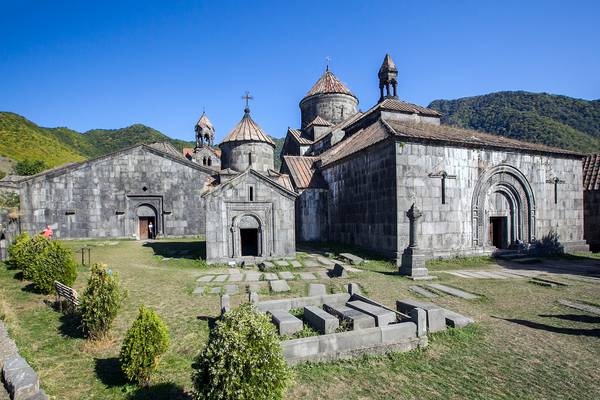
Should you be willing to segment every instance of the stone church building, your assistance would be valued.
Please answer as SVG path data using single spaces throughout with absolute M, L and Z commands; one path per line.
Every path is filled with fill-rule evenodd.
M 587 250 L 583 235 L 582 155 L 574 152 L 444 125 L 437 111 L 400 101 L 397 91 L 397 67 L 387 54 L 378 72 L 380 101 L 364 112 L 359 110 L 357 97 L 328 68 L 300 102 L 301 124 L 299 129 L 288 129 L 282 154 L 282 172 L 290 175 L 294 188 L 299 195 L 296 204 L 297 240 L 338 242 L 372 250 L 398 261 L 409 246 L 410 216 L 417 210 L 414 227 L 419 246 L 426 258 L 465 255 L 489 254 L 497 250 L 532 244 L 554 230 L 558 232 L 561 242 L 567 250 Z

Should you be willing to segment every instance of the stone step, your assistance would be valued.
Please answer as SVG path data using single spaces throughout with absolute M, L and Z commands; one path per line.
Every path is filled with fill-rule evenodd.
M 460 289 L 455 288 L 440 284 L 428 284 L 427 286 L 447 294 L 464 299 L 471 300 L 479 298 L 479 296 L 473 294 L 468 292 L 466 292 Z

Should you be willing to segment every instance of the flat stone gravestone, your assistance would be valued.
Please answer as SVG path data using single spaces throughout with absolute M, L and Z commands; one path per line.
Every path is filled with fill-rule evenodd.
M 284 280 L 270 280 L 269 283 L 272 292 L 286 292 L 290 291 L 290 289 L 286 281 Z
M 260 291 L 261 287 L 262 286 L 258 283 L 253 283 L 248 285 L 247 290 L 250 293 L 254 292 L 257 293 Z
M 318 274 L 320 278 L 325 279 L 329 279 L 331 278 L 328 270 L 320 270 L 316 272 Z
M 220 297 L 220 300 L 221 314 L 223 314 L 229 311 L 230 309 L 230 298 L 228 294 L 225 294 Z
M 225 285 L 224 288 L 225 293 L 229 295 L 234 295 L 239 293 L 239 289 L 237 285 Z
M 462 278 L 471 279 L 476 278 L 461 271 L 445 271 L 445 273 Z
M 362 291 L 360 287 L 357 283 L 350 283 L 343 286 L 344 290 L 345 291 L 350 294 L 362 294 Z
M 529 282 L 537 285 L 546 287 L 555 288 L 557 287 L 557 285 L 553 283 L 542 281 L 534 279 L 530 279 Z
M 245 281 L 250 282 L 259 281 L 262 275 L 263 275 L 261 272 L 251 271 L 246 272 Z
M 212 289 L 211 287 L 210 293 L 213 294 L 221 294 L 221 287 L 213 287 Z
M 600 308 L 585 304 L 570 301 L 566 300 L 559 300 L 558 302 L 562 305 L 582 311 L 598 315 L 600 315 Z
M 365 260 L 360 257 L 356 256 L 350 253 L 341 253 L 340 256 L 342 259 L 348 262 L 353 265 L 359 265 L 363 263 L 364 261 Z
M 214 275 L 204 275 L 206 276 L 202 276 L 196 280 L 199 282 L 209 282 L 213 280 L 214 279 Z
M 310 268 L 319 267 L 323 266 L 320 263 L 313 260 L 304 260 L 303 262 L 305 267 Z
M 489 271 L 479 271 L 479 274 L 482 275 L 487 276 L 492 279 L 508 279 L 508 278 L 502 275 Z
M 409 289 L 418 294 L 428 298 L 434 298 L 439 297 L 434 293 L 420 286 L 409 286 Z
M 469 300 L 476 299 L 479 297 L 475 295 L 464 291 L 459 289 L 440 284 L 428 284 L 427 286 L 435 289 L 444 293 L 449 294 L 453 296 Z
M 291 260 L 293 261 L 290 261 L 290 263 L 293 267 L 297 268 L 301 268 L 302 266 L 302 265 L 299 261 L 295 260 Z
M 334 261 L 328 258 L 320 256 L 320 257 L 317 258 L 317 261 L 324 265 L 328 266 L 332 266 L 336 263 Z
M 307 323 L 312 327 L 321 333 L 324 334 L 334 333 L 339 326 L 339 322 L 338 318 L 328 313 L 322 309 L 318 307 L 314 306 L 305 306 L 304 309 L 304 318 Z
M 276 264 L 274 265 L 286 267 L 290 265 L 289 264 L 288 261 L 284 260 L 277 260 L 273 262 Z
M 277 327 L 280 335 L 291 335 L 297 332 L 302 331 L 303 327 L 302 321 L 288 312 L 283 310 L 274 310 L 269 312 L 271 316 L 273 324 Z
M 264 279 L 268 281 L 274 280 L 278 280 L 279 278 L 276 273 L 264 273 Z
M 260 262 L 258 266 L 259 270 L 264 271 L 274 268 L 275 266 L 274 264 L 268 261 Z
M 305 280 L 312 280 L 316 279 L 315 275 L 309 272 L 301 272 L 300 274 L 299 272 L 300 279 Z
M 464 316 L 455 312 L 445 309 L 444 308 L 446 324 L 454 328 L 461 328 L 469 324 L 474 322 L 473 319 Z
M 308 296 L 314 296 L 323 295 L 327 294 L 326 286 L 323 284 L 310 284 L 309 287 L 309 291 Z
M 253 291 L 249 293 L 249 302 L 254 304 L 259 302 L 259 297 L 258 293 Z
M 282 271 L 284 272 L 279 272 L 278 274 L 281 279 L 289 280 L 293 280 L 294 279 L 294 275 L 292 272 L 288 271 Z
M 204 287 L 202 286 L 198 287 L 196 287 L 193 292 L 193 294 L 202 294 L 204 291 Z
M 238 272 L 234 273 L 236 274 L 231 274 L 229 277 L 229 282 L 240 282 L 242 279 L 242 275 Z
M 375 318 L 378 326 L 386 326 L 392 323 L 396 322 L 396 314 L 393 312 L 385 309 L 362 301 L 357 300 L 355 301 L 351 301 L 346 304 L 349 307 L 370 315 Z
M 220 275 L 216 276 L 213 282 L 223 282 L 227 280 L 229 276 L 230 275 L 222 274 L 224 275 Z
M 228 268 L 228 273 L 231 274 L 239 274 L 239 270 L 236 268 Z
M 400 312 L 406 314 L 410 314 L 411 311 L 416 308 L 420 308 L 426 311 L 427 315 L 427 319 L 428 331 L 433 333 L 434 332 L 442 331 L 446 329 L 445 310 L 442 308 L 434 304 L 410 299 L 396 300 L 396 309 Z
M 323 309 L 329 313 L 336 316 L 343 321 L 347 321 L 350 325 L 353 330 L 372 328 L 376 326 L 375 318 L 374 317 L 349 307 L 341 305 L 336 305 L 324 304 Z
M 346 266 L 342 264 L 338 263 L 336 263 L 331 273 L 332 276 L 335 277 L 345 278 L 348 277 L 348 274 Z

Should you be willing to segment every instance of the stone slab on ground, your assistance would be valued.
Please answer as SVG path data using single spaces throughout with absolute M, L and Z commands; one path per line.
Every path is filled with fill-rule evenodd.
M 462 278 L 471 279 L 475 278 L 474 277 L 464 273 L 463 271 L 442 271 L 447 274 L 448 274 Z
M 559 280 L 553 278 L 551 279 L 546 277 L 538 276 L 531 279 L 533 279 L 539 281 L 541 281 L 551 283 L 560 286 L 570 286 L 570 283 L 569 283 Z
M 348 277 L 348 273 L 347 268 L 344 264 L 338 263 L 337 262 L 334 266 L 333 270 L 331 272 L 331 276 L 336 277 L 344 278 Z
M 295 260 L 291 260 L 293 261 L 290 261 L 290 265 L 291 263 L 292 267 L 297 268 L 301 268 L 302 266 L 302 265 L 299 261 Z
M 262 272 L 253 271 L 249 271 L 246 273 L 245 280 L 247 282 L 254 282 L 259 281 L 262 275 L 263 275 Z
M 340 305 L 336 305 L 324 304 L 322 308 L 330 314 L 336 316 L 340 319 L 349 323 L 352 330 L 371 328 L 376 326 L 375 318 L 372 316 L 361 312 L 355 309 L 346 306 Z
M 505 276 L 508 278 L 517 279 L 524 279 L 524 277 L 522 275 L 514 274 L 509 271 L 494 271 L 495 274 L 497 274 Z
M 357 310 L 366 314 L 370 315 L 375 318 L 378 327 L 385 326 L 390 324 L 396 322 L 396 314 L 393 312 L 385 309 L 359 300 L 354 300 L 356 301 L 351 301 L 346 304 L 349 307 Z
M 427 286 L 447 294 L 464 299 L 471 300 L 479 298 L 479 296 L 473 294 L 459 289 L 440 284 L 428 284 Z
M 247 292 L 249 293 L 253 293 L 251 292 L 257 293 L 259 292 L 261 288 L 261 284 L 259 283 L 251 283 L 247 285 Z
M 304 266 L 310 268 L 321 267 L 322 265 L 322 264 L 314 260 L 310 260 L 306 259 L 303 262 Z
M 334 261 L 330 259 L 322 256 L 318 256 L 320 257 L 317 257 L 317 261 L 323 265 L 327 266 L 331 266 L 335 265 L 335 261 Z
M 221 292 L 222 288 L 220 287 L 213 287 L 212 289 L 211 287 L 210 293 L 213 294 L 221 294 Z
M 260 269 L 258 270 L 265 271 L 274 268 L 275 266 L 272 262 L 266 261 L 259 263 L 258 268 Z
M 291 335 L 297 332 L 302 331 L 303 327 L 302 320 L 294 316 L 288 312 L 283 310 L 274 310 L 269 312 L 273 323 L 278 329 L 279 335 Z
M 278 266 L 287 267 L 289 266 L 289 262 L 285 260 L 278 260 L 274 261 L 274 264 Z
M 224 274 L 216 276 L 213 282 L 225 282 L 229 276 L 230 275 Z
M 593 314 L 600 315 L 600 308 L 586 304 L 561 299 L 561 300 L 557 301 L 562 305 L 575 309 Z
M 283 272 L 279 272 L 278 274 L 281 279 L 289 280 L 293 280 L 295 276 L 294 275 L 292 272 L 288 271 L 281 271 Z
M 238 272 L 234 273 L 236 274 L 231 274 L 229 277 L 229 282 L 240 282 L 242 279 L 242 275 Z
M 225 284 L 224 289 L 225 294 L 232 295 L 238 294 L 239 292 L 239 287 L 236 285 L 226 285 Z
M 309 291 L 308 296 L 316 296 L 323 295 L 327 294 L 327 290 L 325 285 L 323 284 L 310 284 L 309 287 Z
M 215 276 L 213 275 L 206 275 L 199 277 L 197 280 L 197 282 L 209 282 L 213 280 Z
M 299 275 L 300 279 L 305 280 L 315 280 L 316 278 L 314 274 L 309 272 L 300 272 Z
M 455 271 L 455 272 L 460 274 L 463 275 L 468 278 L 487 279 L 491 279 L 490 277 L 485 275 L 481 275 L 478 271 L 466 271 L 460 270 L 462 271 Z
M 264 273 L 264 277 L 263 275 L 264 280 L 270 281 L 273 280 L 278 280 L 279 278 L 276 273 Z
M 39 379 L 36 373 L 27 362 L 25 359 L 18 354 L 15 354 L 4 360 L 2 371 L 3 380 L 12 399 L 20 400 L 24 400 L 36 395 L 39 390 Z
M 350 294 L 350 295 L 355 294 L 362 294 L 362 291 L 359 284 L 357 283 L 352 283 L 352 282 L 343 286 L 344 291 Z
M 196 287 L 193 292 L 193 294 L 203 294 L 204 292 L 204 287 L 202 286 L 198 287 Z
M 469 324 L 474 322 L 473 319 L 469 318 L 457 313 L 447 309 L 444 309 L 445 315 L 446 324 L 451 327 L 456 328 L 461 328 Z
M 319 277 L 319 278 L 324 279 L 329 279 L 331 278 L 330 274 L 328 270 L 320 270 L 316 272 Z
M 350 253 L 342 253 L 338 256 L 344 260 L 348 262 L 353 265 L 359 265 L 363 263 L 365 261 L 362 258 L 357 256 Z
M 269 283 L 271 291 L 276 292 L 286 292 L 290 291 L 290 287 L 289 286 L 285 280 L 270 280 Z
M 345 268 L 347 272 L 351 272 L 355 273 L 362 272 L 364 271 L 361 269 L 346 265 Z
M 430 298 L 434 298 L 438 297 L 438 295 L 420 286 L 412 285 L 414 286 L 409 286 L 409 289 L 418 294 L 425 297 Z
M 426 311 L 427 317 L 427 323 L 428 331 L 433 333 L 446 330 L 446 310 L 435 304 L 411 299 L 404 299 L 396 301 L 396 308 L 399 312 L 410 315 L 411 311 L 416 308 L 420 308 Z
M 546 287 L 552 288 L 556 288 L 558 285 L 554 283 L 547 282 L 538 280 L 531 278 L 528 282 L 541 286 Z
M 228 268 L 228 273 L 231 274 L 239 274 L 240 271 L 236 268 Z
M 328 313 L 322 309 L 318 307 L 314 306 L 304 306 L 304 320 L 313 328 L 318 331 L 322 334 L 327 334 L 335 332 L 339 326 L 339 322 L 338 318 Z

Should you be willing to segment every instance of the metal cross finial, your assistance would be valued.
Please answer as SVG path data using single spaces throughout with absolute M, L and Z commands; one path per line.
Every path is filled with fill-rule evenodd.
M 250 95 L 249 91 L 245 91 L 245 95 L 241 98 L 244 99 L 246 103 L 245 104 L 245 108 L 248 109 L 249 109 L 249 100 L 252 100 L 253 98 L 253 96 L 250 96 Z
M 331 62 L 332 58 L 330 56 L 326 56 L 325 58 L 326 62 L 326 71 L 330 70 L 329 69 L 329 65 Z

